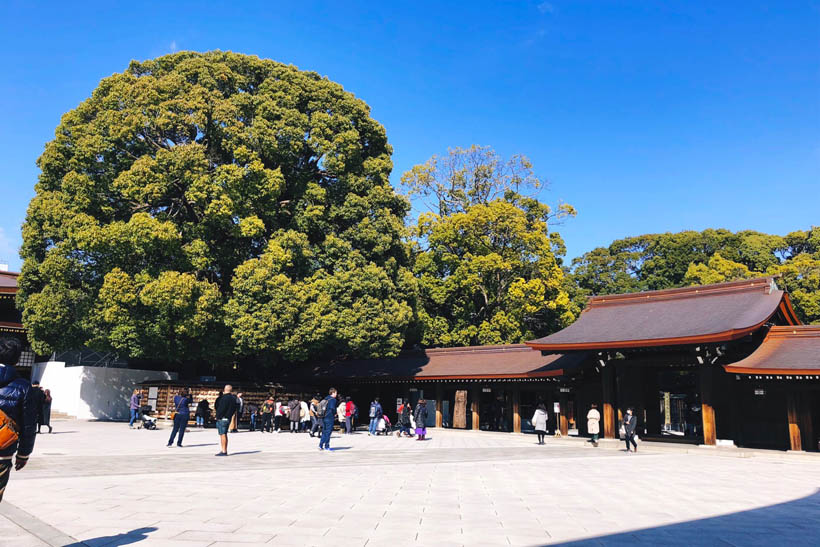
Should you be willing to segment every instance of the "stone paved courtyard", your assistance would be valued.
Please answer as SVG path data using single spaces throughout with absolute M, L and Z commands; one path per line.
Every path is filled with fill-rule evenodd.
M 317 441 L 305 435 L 244 433 L 230 435 L 231 458 L 216 458 L 217 438 L 214 429 L 186 433 L 184 448 L 165 448 L 168 431 L 129 430 L 125 424 L 58 421 L 53 435 L 40 435 L 32 462 L 24 471 L 14 473 L 0 509 L 0 544 L 4 546 L 91 545 L 185 546 L 272 545 L 416 546 L 427 545 L 551 545 L 575 542 L 580 545 L 820 545 L 820 458 L 777 454 L 747 458 L 721 457 L 704 450 L 697 454 L 643 448 L 634 456 L 612 448 L 593 449 L 581 443 L 553 441 L 537 447 L 532 436 L 431 430 L 430 441 L 334 434 L 331 453 L 318 452 Z

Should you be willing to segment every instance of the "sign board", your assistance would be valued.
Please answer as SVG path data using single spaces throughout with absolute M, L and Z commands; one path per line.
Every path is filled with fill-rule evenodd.
M 157 407 L 158 387 L 154 386 L 155 387 L 149 387 L 147 405 L 151 406 L 152 410 L 156 411 Z
M 561 411 L 559 402 L 554 402 L 553 409 L 555 414 L 560 414 Z
M 198 381 L 205 383 L 209 383 L 216 382 L 216 376 L 200 376 Z

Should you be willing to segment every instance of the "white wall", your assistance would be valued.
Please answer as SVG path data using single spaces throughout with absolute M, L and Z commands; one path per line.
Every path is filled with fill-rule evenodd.
M 51 361 L 46 363 L 35 363 L 32 369 L 32 380 L 39 380 L 42 388 L 50 390 L 52 398 L 52 411 L 62 412 L 80 419 L 125 420 L 129 419 L 129 406 L 130 396 L 137 383 L 150 380 L 177 380 L 177 374 L 163 371 L 134 370 L 130 369 L 80 366 L 66 367 L 64 362 Z

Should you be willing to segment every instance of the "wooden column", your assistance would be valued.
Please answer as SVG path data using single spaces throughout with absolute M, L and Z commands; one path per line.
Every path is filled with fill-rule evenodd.
M 520 399 L 520 387 L 514 387 L 512 393 L 512 419 L 513 432 L 517 433 L 521 433 Z
M 472 429 L 477 431 L 480 430 L 479 413 L 479 402 L 481 391 L 479 386 L 473 386 L 471 394 Z
M 601 368 L 602 392 L 603 434 L 604 438 L 611 439 L 617 438 L 616 437 L 614 398 L 614 368 L 611 364 Z
M 701 411 L 702 415 L 704 444 L 710 446 L 716 446 L 716 430 L 714 405 L 713 380 L 713 370 L 707 366 L 700 366 L 700 373 Z
M 799 394 L 792 391 L 787 392 L 787 405 L 788 425 L 790 444 L 790 450 L 795 451 L 803 451 L 800 423 L 800 406 Z
M 817 451 L 818 449 L 816 442 L 813 424 L 812 410 L 812 406 L 814 402 L 809 392 L 800 392 L 799 420 L 801 432 L 802 443 L 805 451 Z
M 443 415 L 442 411 L 443 405 L 443 389 L 441 384 L 437 384 L 435 392 L 436 400 L 436 414 L 435 427 L 440 428 L 442 427 L 443 419 Z
M 559 421 L 559 427 L 561 435 L 565 437 L 568 435 L 568 396 L 566 392 L 561 392 L 559 396 L 560 407 L 561 411 Z

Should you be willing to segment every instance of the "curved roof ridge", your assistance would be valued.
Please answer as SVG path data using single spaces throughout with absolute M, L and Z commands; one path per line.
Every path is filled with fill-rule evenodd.
M 729 292 L 739 292 L 762 289 L 766 287 L 771 287 L 775 290 L 779 290 L 774 282 L 777 276 L 767 276 L 757 278 L 712 284 L 691 286 L 640 292 L 593 296 L 589 298 L 588 305 L 592 306 L 604 304 L 641 302 L 649 300 L 655 300 L 701 296 Z

